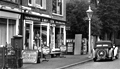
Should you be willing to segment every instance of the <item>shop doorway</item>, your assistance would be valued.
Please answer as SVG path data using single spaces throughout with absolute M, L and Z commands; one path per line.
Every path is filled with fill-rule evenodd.
M 55 30 L 55 48 L 59 48 L 61 46 L 59 45 L 64 45 L 64 29 L 60 27 L 56 27 Z
M 34 23 L 34 46 L 37 46 L 38 49 L 39 47 L 44 45 L 47 46 L 47 26 L 46 25 L 42 25 L 38 23 Z M 41 42 L 41 43 L 40 44 L 40 42 Z
M 24 28 L 25 32 L 24 31 L 25 35 L 24 33 L 25 39 L 24 37 L 25 40 L 25 48 L 28 49 L 33 49 L 33 22 L 31 21 L 25 21 L 25 30 Z
M 55 28 L 55 48 L 59 48 L 60 46 L 60 28 Z

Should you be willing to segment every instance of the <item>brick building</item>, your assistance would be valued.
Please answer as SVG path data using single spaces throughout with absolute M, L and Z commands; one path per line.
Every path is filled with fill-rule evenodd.
M 66 16 L 66 0 L 0 0 L 0 45 L 5 45 L 7 41 L 7 44 L 11 45 L 11 38 L 16 35 L 22 35 L 23 37 L 23 49 L 35 49 L 34 46 L 37 46 L 37 49 L 43 45 L 41 44 L 43 44 L 51 48 L 53 54 L 53 51 L 59 50 L 60 45 L 66 45 L 66 32 L 65 28 Z

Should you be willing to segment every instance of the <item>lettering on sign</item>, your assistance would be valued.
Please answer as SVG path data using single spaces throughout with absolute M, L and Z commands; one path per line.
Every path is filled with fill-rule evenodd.
M 50 23 L 55 23 L 55 21 L 54 20 L 50 20 Z
M 23 62 L 24 63 L 37 63 L 38 54 L 38 50 L 23 50 L 22 54 Z
M 56 24 L 64 24 L 66 23 L 62 22 L 56 21 Z
M 25 16 L 25 19 L 32 20 L 40 21 L 42 19 L 35 17 Z
M 42 19 L 42 22 L 44 22 L 48 23 L 50 21 L 47 19 Z

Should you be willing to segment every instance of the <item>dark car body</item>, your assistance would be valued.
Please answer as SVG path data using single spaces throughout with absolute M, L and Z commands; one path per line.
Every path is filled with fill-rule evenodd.
M 93 59 L 94 61 L 104 59 L 109 59 L 113 60 L 115 56 L 116 59 L 118 59 L 118 54 L 119 56 L 118 51 L 118 47 L 114 45 L 111 41 L 97 41 L 95 44 L 93 51 Z

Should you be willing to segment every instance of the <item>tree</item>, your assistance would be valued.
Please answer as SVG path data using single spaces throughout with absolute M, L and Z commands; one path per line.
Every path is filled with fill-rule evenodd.
M 107 38 L 111 39 L 111 34 L 112 34 L 117 31 L 119 30 L 120 26 L 119 27 L 120 17 L 120 0 L 100 0 L 100 2 L 97 8 L 97 14 L 102 22 L 103 23 L 102 26 L 103 27 L 102 30 L 102 34 L 106 35 L 105 34 L 108 36 Z M 109 34 L 110 35 L 107 34 L 108 32 Z
M 86 11 L 88 8 L 88 3 L 86 1 L 72 0 L 71 2 L 67 3 L 66 12 L 67 22 L 68 26 L 69 24 L 71 28 L 71 30 L 70 30 L 73 35 L 78 34 L 83 34 L 83 37 L 88 37 L 88 25 L 89 27 L 87 16 Z M 92 20 L 92 26 L 91 24 L 92 28 L 92 35 L 99 35 L 100 33 L 101 25 L 101 21 L 100 23 L 98 16 L 94 13 L 96 12 L 94 12 Z M 94 11 L 96 10 L 94 9 L 93 9 Z

